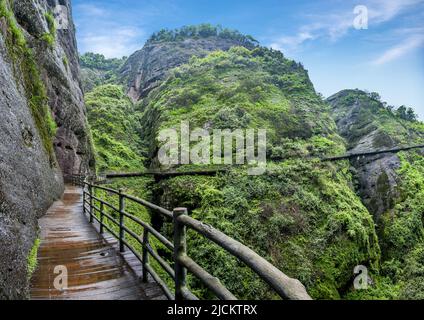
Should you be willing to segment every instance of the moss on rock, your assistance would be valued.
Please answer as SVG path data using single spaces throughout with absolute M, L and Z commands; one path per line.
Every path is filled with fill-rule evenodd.
M 18 25 L 10 8 L 10 2 L 7 0 L 0 0 L 0 19 L 3 18 L 7 26 L 5 36 L 8 52 L 15 68 L 15 76 L 18 82 L 21 81 L 24 86 L 29 106 L 44 147 L 49 156 L 52 165 L 56 163 L 53 147 L 52 139 L 56 132 L 56 125 L 52 117 L 52 115 L 47 103 L 47 96 L 45 87 L 40 75 L 34 55 L 26 40 L 24 33 Z

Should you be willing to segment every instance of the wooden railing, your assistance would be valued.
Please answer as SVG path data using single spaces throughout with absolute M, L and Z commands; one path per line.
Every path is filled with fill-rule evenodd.
M 187 255 L 186 228 L 190 228 L 216 244 L 243 262 L 255 272 L 282 298 L 286 299 L 307 300 L 311 299 L 303 285 L 297 280 L 289 277 L 249 248 L 218 230 L 189 216 L 186 208 L 176 208 L 172 212 L 149 202 L 126 194 L 120 191 L 97 185 L 89 181 L 83 176 L 65 176 L 66 181 L 83 187 L 83 212 L 88 213 L 91 224 L 96 220 L 100 226 L 100 233 L 104 233 L 104 228 L 119 241 L 119 248 L 122 253 L 127 247 L 143 265 L 143 281 L 148 282 L 148 273 L 154 279 L 163 290 L 168 299 L 174 300 L 195 300 L 199 299 L 187 288 L 186 280 L 187 270 L 195 276 L 221 300 L 236 300 L 235 296 L 217 279 L 200 266 Z M 157 212 L 166 219 L 173 223 L 173 241 L 169 240 L 149 224 L 126 211 L 126 204 L 128 200 Z M 171 251 L 174 266 L 172 267 L 151 247 L 150 242 L 151 235 Z M 158 264 L 172 279 L 175 285 L 175 292 L 172 292 L 165 282 L 153 268 L 149 261 L 151 256 Z M 102 190 L 119 197 L 118 207 L 95 195 L 95 190 Z M 138 234 L 125 225 L 125 220 L 128 218 L 143 228 L 143 234 Z M 126 240 L 127 234 L 142 246 L 141 253 Z M 119 215 L 119 221 L 106 212 L 105 207 Z M 119 233 L 115 232 L 105 221 L 105 218 L 119 229 Z

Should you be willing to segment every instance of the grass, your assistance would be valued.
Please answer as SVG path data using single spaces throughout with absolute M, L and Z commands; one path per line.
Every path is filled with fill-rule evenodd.
M 48 26 L 49 32 L 45 33 L 41 36 L 41 40 L 42 40 L 51 48 L 53 48 L 56 40 L 56 32 L 57 32 L 55 19 L 52 13 L 51 12 L 47 12 L 46 14 L 45 12 L 45 17 Z
M 33 246 L 30 251 L 27 258 L 27 262 L 28 278 L 29 279 L 31 278 L 37 267 L 37 263 L 38 263 L 37 259 L 38 251 L 41 241 L 38 237 L 34 242 Z

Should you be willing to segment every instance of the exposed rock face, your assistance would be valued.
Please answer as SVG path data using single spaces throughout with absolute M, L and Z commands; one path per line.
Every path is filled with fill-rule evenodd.
M 27 257 L 37 235 L 37 219 L 44 214 L 53 201 L 63 193 L 62 171 L 66 173 L 86 171 L 93 163 L 93 153 L 86 124 L 83 98 L 78 78 L 79 74 L 78 59 L 72 22 L 68 30 L 58 30 L 54 44 L 49 47 L 40 35 L 49 33 L 49 27 L 46 17 L 47 13 L 53 12 L 56 5 L 61 5 L 67 8 L 70 19 L 70 1 L 25 0 L 13 2 L 2 0 L 3 7 L 17 19 L 8 20 L 0 15 L 0 299 L 13 299 L 26 298 L 28 294 L 28 280 Z M 54 143 L 57 157 L 45 148 L 46 140 L 40 133 L 40 124 L 35 120 L 28 94 L 28 83 L 36 84 L 40 79 L 46 88 L 49 104 L 58 128 Z M 37 79 L 29 79 L 20 66 L 25 58 L 12 55 L 14 43 L 10 41 L 12 31 L 10 20 L 27 41 L 23 46 L 32 51 L 41 78 Z M 51 145 L 54 141 L 47 140 Z
M 33 43 L 37 59 L 41 67 L 42 76 L 47 88 L 50 107 L 54 115 L 54 119 L 58 126 L 58 130 L 54 143 L 57 160 L 64 173 L 84 173 L 94 167 L 94 157 L 86 121 L 86 113 L 80 79 L 79 59 L 75 37 L 75 29 L 72 22 L 70 1 L 47 0 L 31 0 L 16 2 L 14 10 L 18 21 L 29 34 L 29 38 L 33 37 Z M 54 46 L 51 48 L 35 43 L 39 35 L 49 31 L 49 27 L 45 17 L 46 12 L 51 12 L 55 14 L 61 13 L 67 17 L 63 25 L 59 25 Z
M 179 66 L 188 62 L 192 56 L 196 56 L 201 57 L 206 56 L 208 52 L 219 50 L 226 51 L 235 46 L 241 46 L 242 44 L 235 40 L 219 38 L 220 37 L 210 37 L 195 39 L 191 38 L 178 42 L 170 42 L 148 43 L 140 50 L 131 55 L 123 66 L 120 71 L 121 79 L 128 87 L 128 95 L 135 101 L 145 97 L 164 80 L 171 69 Z
M 343 90 L 327 99 L 333 109 L 334 116 L 338 127 L 339 133 L 347 140 L 349 152 L 354 153 L 364 151 L 387 149 L 397 146 L 414 144 L 416 140 L 423 136 L 423 133 L 413 131 L 404 123 L 386 111 L 381 102 L 371 99 L 365 92 L 357 90 Z M 399 182 L 397 171 L 400 165 L 398 155 L 389 153 L 353 160 L 352 165 L 356 170 L 359 184 L 358 190 L 363 202 L 374 216 L 377 222 L 380 215 L 393 207 L 398 196 L 397 187 Z
M 85 68 L 81 68 L 81 77 L 83 84 L 82 82 L 84 92 L 88 92 L 92 91 L 95 87 L 104 83 L 106 79 L 106 71 L 95 69 Z

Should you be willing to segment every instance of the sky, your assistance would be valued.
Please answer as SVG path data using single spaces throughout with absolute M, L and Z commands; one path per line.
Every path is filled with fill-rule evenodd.
M 316 90 L 327 97 L 343 89 L 359 89 L 378 92 L 383 100 L 394 106 L 406 105 L 414 108 L 423 121 L 424 117 L 424 0 L 313 0 L 309 1 L 301 0 L 101 0 L 72 0 L 74 21 L 77 29 L 77 39 L 80 53 L 91 52 L 104 54 L 107 58 L 127 56 L 140 49 L 152 33 L 164 28 L 172 29 L 187 25 L 205 23 L 218 24 L 253 36 L 264 46 L 280 50 L 287 57 L 302 63 L 308 71 Z

